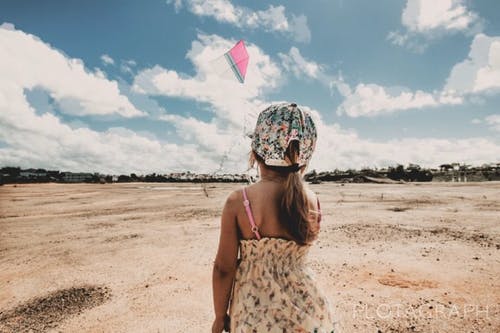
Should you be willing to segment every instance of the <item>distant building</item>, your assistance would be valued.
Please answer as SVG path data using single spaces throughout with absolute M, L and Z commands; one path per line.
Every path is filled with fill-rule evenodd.
M 63 172 L 62 175 L 62 180 L 65 182 L 83 182 L 88 181 L 93 179 L 93 174 L 91 173 L 81 173 L 67 172 Z
M 441 165 L 440 166 L 440 171 L 444 171 L 448 172 L 449 170 L 453 170 L 453 166 L 450 164 L 443 164 Z
M 453 166 L 453 170 L 457 171 L 461 169 L 461 167 L 460 163 L 455 162 L 455 163 L 450 164 Z
M 32 179 L 38 178 L 45 177 L 47 176 L 47 172 L 44 170 L 31 169 L 27 169 L 25 170 L 21 170 L 19 174 L 19 175 L 21 178 Z

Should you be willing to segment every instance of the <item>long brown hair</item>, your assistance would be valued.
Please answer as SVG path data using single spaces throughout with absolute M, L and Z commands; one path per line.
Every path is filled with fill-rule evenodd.
M 280 221 L 299 244 L 304 245 L 309 243 L 317 237 L 318 229 L 311 221 L 311 213 L 309 210 L 308 200 L 302 176 L 302 172 L 305 170 L 306 166 L 304 165 L 299 168 L 297 163 L 299 152 L 299 142 L 295 140 L 290 142 L 285 153 L 286 158 L 292 163 L 292 167 L 269 166 L 265 164 L 263 159 L 256 153 L 253 150 L 250 155 L 250 165 L 253 166 L 256 161 L 265 167 L 278 172 L 281 175 L 285 177 L 283 194 L 281 200 Z

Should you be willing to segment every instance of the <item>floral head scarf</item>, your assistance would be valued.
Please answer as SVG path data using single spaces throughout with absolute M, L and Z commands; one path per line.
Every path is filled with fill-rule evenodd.
M 307 164 L 312 156 L 315 146 L 317 138 L 317 133 L 315 125 L 309 112 L 303 110 L 295 104 L 283 103 L 271 105 L 259 114 L 255 130 L 252 136 L 252 148 L 264 161 L 266 165 L 273 166 L 291 166 L 290 162 L 285 160 L 285 153 L 290 142 L 293 140 L 299 141 L 299 149 L 298 166 L 300 167 Z

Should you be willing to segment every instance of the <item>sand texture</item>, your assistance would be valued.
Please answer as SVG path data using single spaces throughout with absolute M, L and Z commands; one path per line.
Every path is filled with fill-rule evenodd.
M 124 184 L 45 184 L 5 185 L 0 187 L 0 332 L 209 332 L 212 320 L 211 270 L 218 239 L 220 211 L 227 195 L 242 184 L 176 184 L 128 183 Z M 324 216 L 320 238 L 310 253 L 310 263 L 319 284 L 329 299 L 341 332 L 500 332 L 500 182 L 479 183 L 347 184 L 327 183 L 309 186 L 320 196 Z

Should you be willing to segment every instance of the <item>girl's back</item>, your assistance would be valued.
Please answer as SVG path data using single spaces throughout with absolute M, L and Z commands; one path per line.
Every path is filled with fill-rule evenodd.
M 246 188 L 246 193 L 248 198 L 255 223 L 257 226 L 261 237 L 265 237 L 282 238 L 290 240 L 294 240 L 294 238 L 286 227 L 286 221 L 280 221 L 281 216 L 280 211 L 284 188 L 281 182 L 269 181 L 261 181 Z M 238 191 L 236 203 L 238 230 L 242 239 L 252 239 L 257 237 L 252 231 L 252 228 L 243 203 L 244 202 L 243 191 Z M 307 188 L 307 194 L 310 212 L 312 213 L 311 223 L 318 224 L 320 217 L 319 210 L 316 204 L 318 201 L 314 192 Z
M 241 190 L 241 207 L 244 207 L 245 195 L 250 203 L 250 210 L 239 209 L 237 214 L 238 226 L 241 234 L 239 247 L 241 260 L 236 272 L 230 311 L 230 332 L 333 332 L 333 325 L 328 302 L 316 285 L 311 271 L 307 265 L 307 255 L 311 245 L 302 245 L 295 241 L 279 219 L 281 187 L 264 181 Z M 252 218 L 258 227 L 252 231 L 251 222 Z

